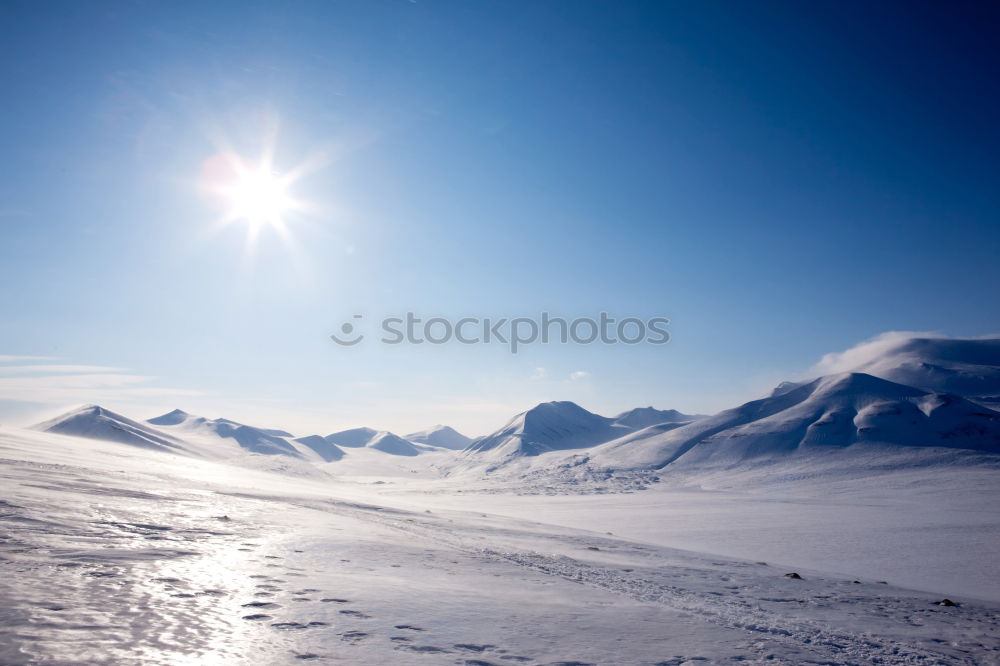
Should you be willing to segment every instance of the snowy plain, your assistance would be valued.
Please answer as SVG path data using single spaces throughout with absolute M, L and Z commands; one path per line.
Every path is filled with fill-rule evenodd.
M 886 585 L 875 574 L 878 557 L 903 563 L 908 548 L 934 548 L 939 535 L 910 528 L 951 519 L 926 515 L 901 528 L 911 539 L 885 538 L 868 544 L 871 560 L 850 568 L 819 556 L 822 526 L 804 499 L 758 528 L 748 520 L 754 504 L 699 532 L 697 516 L 707 509 L 721 515 L 732 501 L 714 503 L 709 492 L 653 489 L 625 495 L 523 496 L 503 492 L 473 495 L 419 470 L 437 456 L 395 457 L 373 476 L 304 477 L 275 457 L 262 457 L 276 472 L 100 441 L 20 430 L 0 430 L 4 498 L 0 588 L 0 664 L 279 664 L 283 663 L 450 664 L 915 663 L 995 664 L 1000 657 L 1000 602 L 955 594 L 943 579 L 914 592 L 892 575 Z M 826 546 L 848 550 L 870 536 L 842 519 L 829 529 L 847 541 Z M 769 536 L 777 539 L 774 563 L 745 558 Z M 960 606 L 936 605 L 946 595 Z M 743 523 L 728 543 L 723 534 Z M 983 510 L 993 528 L 997 513 Z

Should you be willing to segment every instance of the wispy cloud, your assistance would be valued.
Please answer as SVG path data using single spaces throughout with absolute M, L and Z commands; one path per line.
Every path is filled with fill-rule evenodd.
M 536 367 L 533 372 L 529 379 L 532 381 L 539 381 L 544 380 L 548 378 L 548 370 L 544 367 Z
M 591 373 L 581 370 L 570 373 L 569 378 L 570 381 L 581 381 L 589 377 Z
M 154 397 L 185 396 L 201 395 L 203 392 L 150 385 L 158 378 L 152 376 L 137 374 L 123 368 L 96 365 L 37 363 L 31 361 L 49 361 L 54 359 L 44 356 L 0 355 L 0 361 L 5 363 L 16 362 L 16 365 L 0 365 L 0 400 L 56 405 L 83 402 L 139 400 Z
M 66 373 L 112 373 L 127 372 L 127 370 L 122 368 L 104 366 L 84 365 L 69 365 L 39 364 L 25 365 L 0 365 L 0 376 L 21 374 Z

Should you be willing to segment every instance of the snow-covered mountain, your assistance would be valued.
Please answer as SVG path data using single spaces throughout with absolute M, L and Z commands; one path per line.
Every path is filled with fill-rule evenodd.
M 296 460 L 296 464 L 336 463 L 354 473 L 405 466 L 409 473 L 482 476 L 503 469 L 506 475 L 530 475 L 537 479 L 591 470 L 607 476 L 618 472 L 648 476 L 688 469 L 723 469 L 790 462 L 794 466 L 813 455 L 838 452 L 843 469 L 850 469 L 855 451 L 870 461 L 873 447 L 879 447 L 897 462 L 908 457 L 914 465 L 945 460 L 941 451 L 951 451 L 949 460 L 968 452 L 1000 461 L 1000 412 L 990 408 L 990 393 L 1000 394 L 1000 339 L 964 340 L 894 336 L 825 358 L 819 367 L 861 365 L 882 376 L 852 371 L 835 373 L 812 380 L 780 383 L 768 396 L 706 418 L 647 407 L 633 409 L 611 418 L 592 413 L 572 402 L 546 402 L 517 415 L 498 431 L 471 441 L 445 425 L 404 436 L 365 427 L 297 439 L 283 430 L 257 428 L 225 419 L 208 419 L 176 410 L 141 423 L 92 405 L 35 426 L 38 430 L 121 442 L 126 444 L 226 460 L 246 459 L 249 453 Z M 413 464 L 393 458 L 415 458 L 423 454 L 434 454 Z M 884 376 L 904 378 L 916 384 L 890 380 Z
M 366 448 L 374 449 L 389 454 L 401 456 L 415 456 L 420 454 L 421 450 L 411 442 L 390 432 L 383 431 L 378 433 L 366 444 Z
M 379 431 L 366 427 L 360 427 L 336 432 L 323 437 L 328 442 L 334 444 L 340 447 L 347 447 L 351 448 L 364 447 L 377 435 Z
M 283 455 L 305 459 L 310 458 L 303 449 L 285 438 L 290 437 L 287 433 L 283 436 L 276 434 L 285 431 L 256 428 L 223 418 L 213 419 L 192 415 L 179 409 L 147 420 L 148 423 L 173 434 L 180 439 L 202 438 L 207 435 L 226 439 L 236 443 L 242 450 L 253 453 L 268 455 Z
M 412 442 L 387 431 L 379 431 L 366 427 L 361 427 L 333 433 L 323 438 L 328 443 L 339 447 L 356 448 L 367 448 L 372 449 L 393 455 L 406 456 L 415 456 L 420 454 L 423 449 L 417 446 Z
M 439 424 L 430 428 L 404 436 L 408 441 L 454 450 L 461 450 L 466 448 L 473 440 L 460 433 L 448 426 Z
M 631 432 L 633 428 L 615 423 L 612 419 L 595 414 L 570 401 L 543 403 L 514 417 L 504 427 L 490 435 L 474 440 L 465 451 L 469 454 L 488 454 L 490 459 L 495 460 L 512 457 L 534 456 L 551 451 L 582 448 L 606 442 Z
M 334 462 L 344 458 L 345 452 L 340 447 L 323 437 L 318 435 L 312 435 L 294 439 L 293 441 L 312 450 L 325 462 Z
M 723 465 L 776 459 L 789 454 L 849 447 L 856 444 L 875 444 L 902 447 L 934 447 L 1000 453 L 1000 414 L 956 395 L 930 392 L 860 373 L 844 373 L 818 379 L 666 432 L 648 429 L 592 449 L 588 465 L 613 469 L 659 469 L 708 464 Z
M 672 409 L 664 410 L 659 410 L 650 406 L 637 408 L 621 413 L 615 417 L 614 423 L 634 429 L 640 429 L 659 424 L 681 424 L 690 422 L 704 417 L 701 415 L 688 415 Z
M 94 439 L 110 441 L 151 449 L 174 452 L 186 452 L 183 443 L 176 438 L 143 424 L 96 405 L 87 405 L 33 426 L 33 430 Z
M 826 355 L 819 365 L 820 370 L 861 372 L 899 383 L 931 391 L 951 393 L 991 405 L 1000 403 L 1000 338 L 969 339 L 910 336 L 898 334 L 887 334 L 844 352 Z

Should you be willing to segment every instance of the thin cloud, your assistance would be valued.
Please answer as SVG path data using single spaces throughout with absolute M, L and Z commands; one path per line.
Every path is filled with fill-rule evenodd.
M 107 366 L 72 364 L 55 364 L 42 362 L 54 360 L 52 356 L 0 355 L 0 362 L 18 364 L 14 365 L 0 365 L 0 399 L 19 403 L 58 404 L 115 401 L 125 402 L 153 398 L 203 396 L 201 391 L 148 385 L 156 381 L 156 377 L 133 373 L 127 369 Z
M 90 365 L 65 365 L 43 364 L 33 364 L 31 365 L 12 365 L 0 366 L 0 375 L 28 373 L 38 374 L 47 373 L 113 373 L 128 372 L 124 368 Z

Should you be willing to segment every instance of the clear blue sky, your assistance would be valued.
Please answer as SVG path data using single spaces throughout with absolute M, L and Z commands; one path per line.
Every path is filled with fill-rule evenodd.
M 444 421 L 478 435 L 541 399 L 571 399 L 605 414 L 642 404 L 704 413 L 748 399 L 779 379 L 806 371 L 821 355 L 888 330 L 933 330 L 970 336 L 1000 331 L 1000 224 L 997 11 L 987 3 L 721 2 L 419 2 L 3 3 L 0 7 L 0 228 L 0 384 L 0 420 L 18 422 L 80 402 L 99 402 L 141 418 L 172 408 L 313 432 L 363 424 L 405 431 Z M 431 315 L 531 316 L 538 314 L 667 316 L 673 338 L 667 346 L 536 346 L 514 357 L 501 347 L 336 347 L 326 336 L 355 311 L 372 316 L 409 310 Z M 275 168 L 284 173 L 309 160 L 314 167 L 292 190 L 312 207 L 287 219 L 290 246 L 269 228 L 261 229 L 253 256 L 246 254 L 247 225 L 215 226 L 219 212 L 198 185 L 205 161 L 225 147 L 247 157 L 258 155 L 277 126 Z

